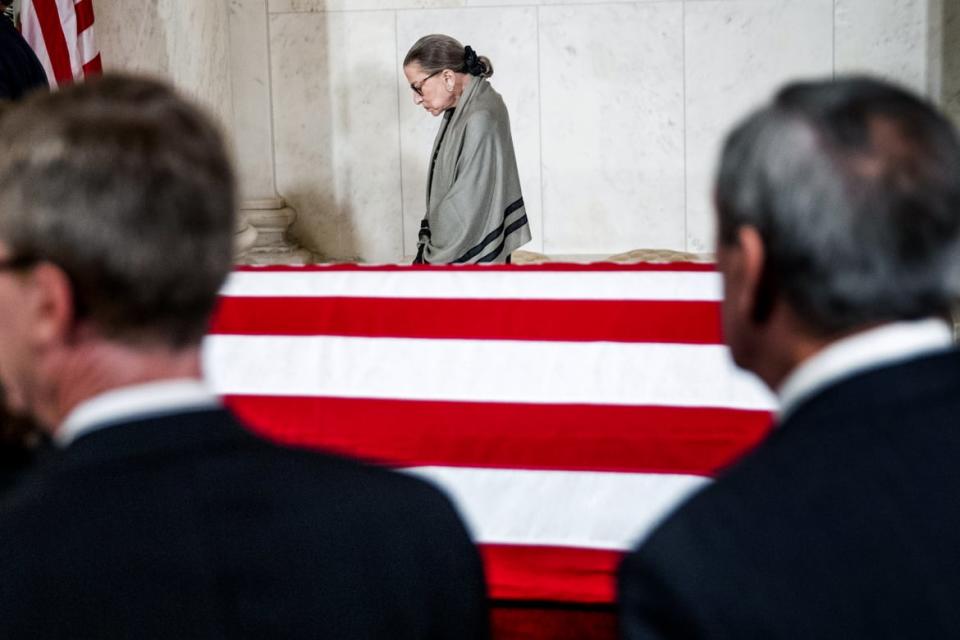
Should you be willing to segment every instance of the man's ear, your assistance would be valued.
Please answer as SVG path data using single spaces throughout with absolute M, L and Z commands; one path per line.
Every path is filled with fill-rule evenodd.
M 70 279 L 60 267 L 48 262 L 42 262 L 34 268 L 30 275 L 33 281 L 33 286 L 27 304 L 31 305 L 30 309 L 33 326 L 31 333 L 36 343 L 44 345 L 69 340 L 75 324 L 75 315 L 74 292 Z
M 772 273 L 769 267 L 766 248 L 762 236 L 755 227 L 747 225 L 738 228 L 738 242 L 741 253 L 741 299 L 737 301 L 743 317 L 748 317 L 756 324 L 764 324 L 769 318 L 773 310 L 777 291 L 776 283 L 771 280 Z

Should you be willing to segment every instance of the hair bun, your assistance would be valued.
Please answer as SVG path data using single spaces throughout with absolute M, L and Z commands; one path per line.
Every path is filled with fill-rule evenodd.
M 464 63 L 465 71 L 471 75 L 476 76 L 484 76 L 488 70 L 486 65 L 481 58 L 477 56 L 476 52 L 469 45 L 464 48 Z

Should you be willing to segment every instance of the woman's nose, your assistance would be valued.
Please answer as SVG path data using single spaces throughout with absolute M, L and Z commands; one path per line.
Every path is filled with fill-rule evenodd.
M 415 104 L 419 106 L 423 101 L 424 100 L 423 96 L 415 92 L 413 92 L 413 100 Z

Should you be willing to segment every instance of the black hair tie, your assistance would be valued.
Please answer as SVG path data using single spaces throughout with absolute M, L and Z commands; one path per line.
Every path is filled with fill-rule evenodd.
M 486 66 L 478 57 L 475 51 L 469 45 L 464 48 L 464 63 L 466 72 L 474 76 L 482 76 L 486 70 Z

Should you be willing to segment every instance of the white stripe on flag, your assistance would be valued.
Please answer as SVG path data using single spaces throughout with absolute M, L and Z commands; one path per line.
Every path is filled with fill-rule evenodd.
M 633 300 L 675 300 L 716 301 L 722 298 L 721 279 L 715 272 L 605 271 L 576 272 L 552 271 L 492 271 L 488 272 L 444 270 L 430 271 L 360 271 L 333 272 L 233 272 L 221 293 L 228 296 L 421 298 L 488 299 Z
M 96 57 L 99 53 L 95 42 L 94 33 L 92 26 L 79 34 L 78 41 L 78 55 L 81 60 L 81 64 L 80 75 L 83 76 L 82 66 L 88 63 Z
M 56 1 L 62 27 L 62 31 L 66 39 L 67 47 L 70 59 L 70 64 L 74 80 L 82 78 L 83 74 L 82 69 L 83 62 L 78 49 L 78 44 L 76 36 L 77 32 L 77 19 L 76 12 L 73 0 L 58 0 Z
M 49 83 L 52 88 L 57 85 L 52 63 L 43 37 L 39 19 L 32 1 L 22 2 L 20 9 L 21 34 L 35 52 L 45 71 Z
M 49 85 L 54 88 L 57 84 L 52 64 L 41 34 L 41 36 L 35 36 L 29 39 L 36 55 L 42 66 L 47 77 Z M 33 20 L 34 27 L 37 33 L 41 33 L 36 20 Z M 26 38 L 27 22 L 23 22 L 24 37 Z
M 774 410 L 776 401 L 757 378 L 736 368 L 725 346 L 640 343 L 511 341 L 491 340 L 445 340 L 433 339 L 209 335 L 204 342 L 204 369 L 216 392 L 225 395 L 308 396 L 494 402 L 685 406 Z
M 620 550 L 631 549 L 682 501 L 709 482 L 706 478 L 685 475 L 511 470 L 439 467 L 416 467 L 405 470 L 434 482 L 445 490 L 457 506 L 476 541 L 484 543 L 538 545 Z

